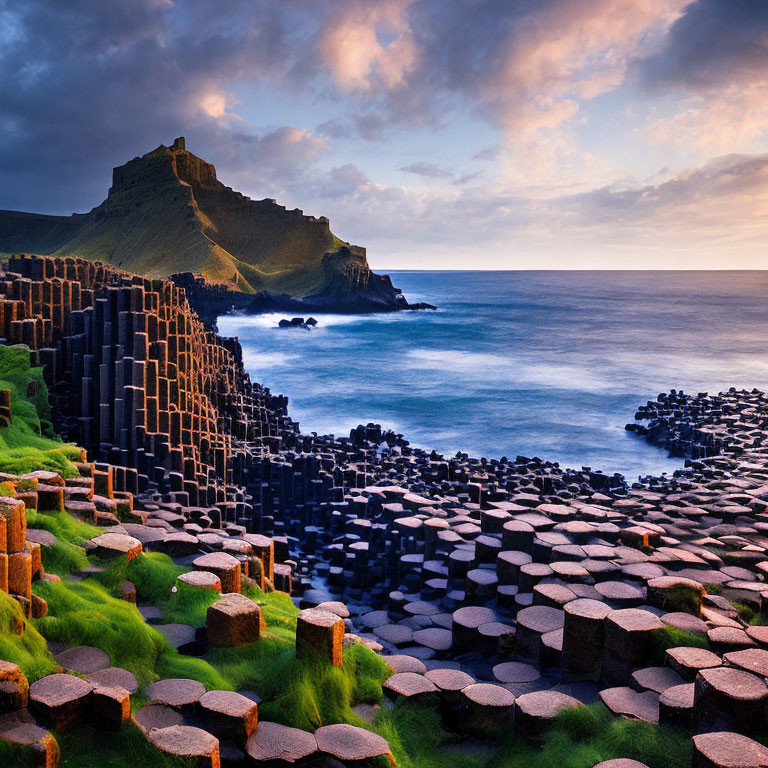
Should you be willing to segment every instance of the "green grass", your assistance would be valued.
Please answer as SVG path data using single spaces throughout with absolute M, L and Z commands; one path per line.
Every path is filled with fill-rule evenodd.
M 174 758 L 153 746 L 147 739 L 143 732 L 134 723 L 130 723 L 118 733 L 110 733 L 82 728 L 55 733 L 62 755 L 60 768 L 93 768 L 98 765 L 107 768 L 135 768 L 135 766 L 151 766 L 151 768 L 194 768 L 194 760 Z
M 611 759 L 624 758 L 637 760 L 652 768 L 689 768 L 691 757 L 691 738 L 681 731 L 660 725 L 614 717 L 602 703 L 589 706 L 567 709 L 560 713 L 553 729 L 546 735 L 542 746 L 532 745 L 514 732 L 507 740 L 488 764 L 488 768 L 590 768 L 600 762 Z
M 663 665 L 665 657 L 666 650 L 670 648 L 681 647 L 697 647 L 707 649 L 709 646 L 706 635 L 688 631 L 668 625 L 652 632 L 651 639 L 653 663 Z
M 55 436 L 50 418 L 50 406 L 48 402 L 48 392 L 42 377 L 42 368 L 30 368 L 30 350 L 21 346 L 0 346 L 0 389 L 10 389 L 11 395 L 12 425 L 0 428 L 0 472 L 23 474 L 42 469 L 56 471 L 66 477 L 76 476 L 78 471 L 72 462 L 81 460 L 81 450 L 74 445 L 63 443 Z M 35 394 L 27 395 L 33 389 Z
M 57 537 L 57 542 L 50 546 L 41 547 L 41 554 L 44 570 L 64 578 L 73 573 L 83 569 L 88 565 L 88 559 L 82 545 L 84 541 L 97 535 L 102 532 L 97 528 L 74 518 L 65 512 L 37 512 L 29 510 L 27 514 L 27 527 L 46 530 Z
M 380 709 L 374 721 L 374 730 L 387 740 L 399 768 L 481 768 L 481 761 L 445 748 L 450 744 L 457 741 L 457 736 L 447 731 L 444 727 L 437 707 L 420 705 L 408 700 L 400 700 L 392 710 Z
M 176 623 L 185 624 L 196 627 L 205 626 L 208 607 L 219 599 L 220 594 L 217 590 L 189 585 L 182 582 L 177 582 L 177 592 L 171 594 L 170 598 L 159 606 L 163 613 L 163 619 L 165 623 Z
M 152 553 L 143 553 L 129 562 L 123 557 L 112 558 L 101 563 L 106 570 L 96 578 L 114 593 L 119 595 L 119 588 L 122 581 L 129 580 L 136 586 L 137 602 L 156 604 L 169 600 L 178 576 L 190 569 L 176 565 L 168 555 L 156 552 Z
M 0 592 L 0 659 L 12 662 L 18 665 L 31 682 L 56 671 L 57 665 L 47 648 L 46 641 L 32 624 L 25 621 L 20 605 L 7 594 Z M 23 631 L 19 631 L 23 626 Z

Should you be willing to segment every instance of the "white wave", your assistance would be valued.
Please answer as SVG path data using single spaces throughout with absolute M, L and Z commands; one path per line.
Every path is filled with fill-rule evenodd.
M 388 313 L 364 314 L 329 314 L 315 313 L 302 315 L 306 318 L 312 316 L 318 321 L 318 325 L 311 332 L 316 333 L 328 327 L 353 325 L 367 323 L 382 323 L 403 322 L 417 317 L 421 313 L 413 312 L 392 312 Z M 296 313 L 265 313 L 254 315 L 230 315 L 220 316 L 217 321 L 220 334 L 227 336 L 237 336 L 244 330 L 252 328 L 278 328 L 279 321 L 300 315 Z
M 415 368 L 455 373 L 465 378 L 501 383 L 508 389 L 517 389 L 535 386 L 557 389 L 593 392 L 605 392 L 617 388 L 615 383 L 584 366 L 565 363 L 545 363 L 493 354 L 468 352 L 461 350 L 437 350 L 420 348 L 409 351 L 406 356 Z
M 281 367 L 298 358 L 298 356 L 280 352 L 259 352 L 245 347 L 243 350 L 243 361 L 246 369 L 252 373 L 256 373 L 264 369 Z

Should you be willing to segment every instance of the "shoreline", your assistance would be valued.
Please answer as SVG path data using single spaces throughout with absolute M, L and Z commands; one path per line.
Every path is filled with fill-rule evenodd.
M 596 471 L 568 470 L 540 458 L 484 459 L 461 454 L 452 458 L 411 447 L 406 439 L 375 424 L 359 425 L 346 438 L 302 433 L 289 414 L 288 399 L 250 380 L 238 340 L 214 335 L 190 308 L 183 291 L 170 282 L 146 280 L 79 259 L 16 259 L 0 278 L 0 310 L 6 342 L 27 345 L 32 364 L 44 364 L 57 431 L 89 452 L 95 462 L 87 467 L 122 503 L 86 492 L 81 477 L 62 498 L 63 511 L 87 515 L 139 551 L 163 553 L 184 569 L 227 563 L 221 579 L 261 579 L 262 587 L 288 592 L 300 610 L 324 606 L 322 621 L 345 619 L 345 640 L 381 653 L 395 671 L 383 684 L 388 696 L 403 702 L 430 691 L 449 715 L 445 726 L 464 735 L 455 713 L 478 713 L 531 738 L 552 726 L 558 709 L 602 702 L 610 713 L 706 733 L 722 723 L 739 734 L 759 735 L 764 704 L 768 704 L 768 666 L 755 650 L 768 651 L 768 481 L 768 394 L 735 389 L 712 396 L 669 393 L 638 407 L 646 438 L 692 456 L 673 474 L 632 483 Z M 732 714 L 743 680 L 707 680 L 690 653 L 706 646 L 716 668 L 736 666 L 766 693 Z M 179 646 L 181 657 L 203 658 L 215 636 L 190 625 L 192 641 Z M 460 688 L 452 691 L 435 683 L 458 671 L 466 675 Z M 683 686 L 680 698 L 665 706 L 666 690 Z M 473 700 L 476 683 L 488 699 Z

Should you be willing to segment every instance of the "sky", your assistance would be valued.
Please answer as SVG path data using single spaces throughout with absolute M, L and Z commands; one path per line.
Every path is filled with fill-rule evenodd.
M 768 0 L 208 0 L 0 0 L 0 208 L 60 214 L 86 211 L 102 202 L 111 181 L 111 168 L 184 134 L 187 148 L 215 165 L 222 182 L 256 199 L 267 197 L 314 215 L 327 215 L 338 237 L 367 247 L 370 265 L 380 269 L 756 269 L 768 265 Z

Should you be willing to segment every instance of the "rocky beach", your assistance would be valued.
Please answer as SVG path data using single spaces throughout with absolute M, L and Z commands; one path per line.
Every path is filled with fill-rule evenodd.
M 674 390 L 639 406 L 627 429 L 685 461 L 678 472 L 633 483 L 595 470 L 572 470 L 538 457 L 488 459 L 432 453 L 375 424 L 359 425 L 347 438 L 301 432 L 284 397 L 250 380 L 238 341 L 218 336 L 200 320 L 179 285 L 73 257 L 18 256 L 4 263 L 0 281 L 0 633 L 0 753 L 4 764 L 51 766 L 131 759 L 154 765 L 422 766 L 425 753 L 437 764 L 469 766 L 563 765 L 608 768 L 765 766 L 768 693 L 768 446 L 764 446 L 768 397 L 756 389 L 692 395 Z

